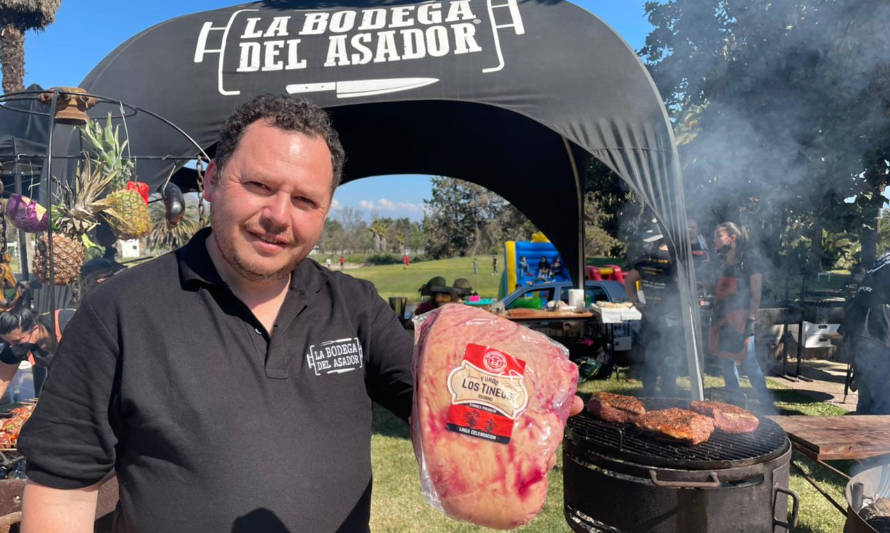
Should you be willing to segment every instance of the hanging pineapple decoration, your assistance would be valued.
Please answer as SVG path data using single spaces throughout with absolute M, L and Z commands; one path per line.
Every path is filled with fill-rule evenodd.
M 143 182 L 131 181 L 135 170 L 134 162 L 124 155 L 128 140 L 119 141 L 119 127 L 113 127 L 110 113 L 104 126 L 96 122 L 87 124 L 83 131 L 84 138 L 88 143 L 95 154 L 96 160 L 110 173 L 114 173 L 114 177 L 108 185 L 109 194 L 99 203 L 103 208 L 100 212 L 118 239 L 125 240 L 143 237 L 149 234 L 152 225 L 148 204 L 149 186 Z
M 51 206 L 50 223 L 52 227 L 52 254 L 50 250 L 48 235 L 44 233 L 38 239 L 33 265 L 35 277 L 44 282 L 50 282 L 50 264 L 52 264 L 53 283 L 57 285 L 67 285 L 78 278 L 85 256 L 83 238 L 87 232 L 98 224 L 98 214 L 105 209 L 101 197 L 105 190 L 116 177 L 119 171 L 108 172 L 103 165 L 94 161 L 87 157 L 78 166 L 73 186 L 63 181 L 60 186 L 61 203 Z
M 126 183 L 134 172 L 134 162 L 125 156 L 127 141 L 120 142 L 117 128 L 112 126 L 110 113 L 104 125 L 97 121 L 88 122 L 79 129 L 88 147 L 83 160 L 78 164 L 73 185 L 63 180 L 59 186 L 59 202 L 50 208 L 50 223 L 52 227 L 52 248 L 50 252 L 48 235 L 44 234 L 38 239 L 33 265 L 35 278 L 49 283 L 51 263 L 54 285 L 67 285 L 78 278 L 85 256 L 84 246 L 88 241 L 87 234 L 105 220 L 119 238 L 134 238 L 146 234 L 150 228 L 150 217 L 146 203 L 148 186 L 143 183 L 146 201 L 139 192 L 127 189 L 140 187 L 134 182 Z

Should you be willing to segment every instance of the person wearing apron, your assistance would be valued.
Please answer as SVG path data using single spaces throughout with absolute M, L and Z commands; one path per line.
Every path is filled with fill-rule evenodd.
M 738 401 L 740 396 L 739 378 L 737 363 L 741 365 L 743 372 L 748 376 L 758 400 L 764 408 L 772 408 L 772 400 L 765 383 L 765 378 L 755 355 L 754 338 L 754 325 L 760 304 L 763 279 L 762 269 L 755 255 L 747 250 L 747 234 L 733 222 L 724 222 L 715 227 L 714 248 L 722 260 L 717 270 L 717 277 L 714 292 L 714 309 L 709 334 L 709 352 L 719 358 L 727 390 L 732 400 Z

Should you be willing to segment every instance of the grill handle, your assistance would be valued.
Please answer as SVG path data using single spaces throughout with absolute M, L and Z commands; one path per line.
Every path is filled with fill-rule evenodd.
M 659 480 L 657 477 L 657 472 L 651 468 L 649 471 L 651 481 L 655 486 L 667 488 L 720 488 L 721 484 L 720 480 L 715 472 L 709 472 L 708 475 L 709 481 L 697 481 Z
M 776 487 L 775 489 L 774 506 L 777 501 L 778 503 L 779 493 L 783 493 L 792 498 L 792 514 L 790 523 L 774 519 L 774 525 L 782 527 L 790 532 L 795 528 L 798 522 L 799 501 L 799 497 L 793 490 Z M 775 508 L 773 514 L 775 517 Z

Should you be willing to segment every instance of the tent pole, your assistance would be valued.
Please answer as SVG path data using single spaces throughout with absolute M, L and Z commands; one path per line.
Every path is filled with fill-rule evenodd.
M 566 137 L 561 135 L 561 138 L 565 147 L 573 175 L 575 184 L 577 217 L 578 232 L 577 233 L 577 261 L 575 266 L 576 270 L 572 273 L 576 280 L 577 288 L 584 290 L 584 267 L 585 263 L 584 250 L 584 201 L 583 188 L 572 149 Z

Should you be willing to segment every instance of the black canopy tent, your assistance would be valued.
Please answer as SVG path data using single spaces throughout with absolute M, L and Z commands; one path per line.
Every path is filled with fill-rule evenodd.
M 682 182 L 671 126 L 656 87 L 633 51 L 606 23 L 568 2 L 500 0 L 382 1 L 264 1 L 182 16 L 139 33 L 110 54 L 80 84 L 89 93 L 111 97 L 154 112 L 178 125 L 211 154 L 221 125 L 234 108 L 257 94 L 275 92 L 300 94 L 329 110 L 348 154 L 343 182 L 380 174 L 407 173 L 440 174 L 471 181 L 497 192 L 526 214 L 556 245 L 579 284 L 583 270 L 582 172 L 588 156 L 597 157 L 617 173 L 652 210 L 676 254 L 693 395 L 701 399 L 700 330 L 692 296 L 694 279 L 687 236 Z M 195 148 L 161 122 L 133 115 L 127 127 L 140 178 L 157 189 L 183 160 L 138 159 L 139 154 L 182 156 L 194 153 Z

